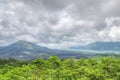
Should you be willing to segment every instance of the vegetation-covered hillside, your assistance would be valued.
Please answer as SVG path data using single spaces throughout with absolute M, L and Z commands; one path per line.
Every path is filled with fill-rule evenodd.
M 81 59 L 78 60 L 70 58 L 65 60 L 61 60 L 59 59 L 55 56 L 50 56 L 47 60 L 43 59 L 36 59 L 32 61 L 18 61 L 13 59 L 5 60 L 0 60 L 0 80 L 120 80 L 120 59 L 107 57 L 108 58 L 103 58 L 95 59 L 97 58 Z

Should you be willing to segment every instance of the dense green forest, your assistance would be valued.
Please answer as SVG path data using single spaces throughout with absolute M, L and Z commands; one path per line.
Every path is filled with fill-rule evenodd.
M 72 58 L 60 60 L 59 58 L 53 55 L 47 59 L 43 59 L 39 58 L 31 61 L 20 61 L 16 60 L 9 58 L 11 59 L 4 60 L 0 59 L 0 80 L 120 80 L 120 59 L 112 57 L 96 58 L 88 58 L 76 59 Z

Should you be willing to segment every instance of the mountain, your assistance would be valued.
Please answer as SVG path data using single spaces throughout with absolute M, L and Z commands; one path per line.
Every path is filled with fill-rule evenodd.
M 83 54 L 79 52 L 69 51 L 64 50 L 50 49 L 45 47 L 39 46 L 30 42 L 24 41 L 19 41 L 17 42 L 12 44 L 8 46 L 6 46 L 0 49 L 0 58 L 13 58 L 21 60 L 25 59 L 29 60 L 39 57 L 46 58 L 51 55 L 53 54 L 61 58 L 66 57 L 78 57 L 76 58 L 83 57 L 87 57 L 92 55 L 88 54 Z
M 49 49 L 44 47 L 38 46 L 32 43 L 24 41 L 19 41 L 15 43 L 0 49 L 0 52 L 1 58 L 11 58 L 9 57 L 17 59 L 22 59 L 27 58 L 25 59 L 33 58 L 40 55 L 36 55 L 39 54 L 37 53 L 44 52 L 44 50 L 49 50 Z
M 76 49 L 79 50 L 77 49 L 82 50 L 90 50 L 103 51 L 120 51 L 120 42 L 94 42 L 96 43 L 92 43 L 84 46 L 76 46 L 69 48 L 72 49 Z

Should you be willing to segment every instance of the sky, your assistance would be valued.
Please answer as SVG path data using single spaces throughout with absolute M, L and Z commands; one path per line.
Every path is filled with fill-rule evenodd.
M 51 48 L 64 48 L 72 46 L 76 46 L 83 45 L 98 41 L 120 41 L 120 0 L 0 0 L 0 46 L 3 45 L 7 45 L 20 40 L 23 40 L 35 43 L 39 45 L 45 46 Z

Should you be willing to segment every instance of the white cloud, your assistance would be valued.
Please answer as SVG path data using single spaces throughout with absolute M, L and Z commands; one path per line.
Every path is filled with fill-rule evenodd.
M 119 37 L 120 33 L 120 25 L 119 27 L 117 26 L 113 26 L 110 30 L 109 36 L 111 37 L 112 41 L 119 41 L 120 39 L 120 35 Z
M 99 41 L 120 41 L 119 34 L 120 36 L 120 17 L 119 0 L 69 0 L 62 0 L 64 1 L 58 0 L 49 0 L 51 1 L 45 0 L 6 0 L 2 1 L 0 0 L 0 40 L 4 41 L 8 43 L 19 40 L 25 40 L 33 42 L 37 42 L 42 45 L 50 47 L 55 47 L 57 44 L 58 48 L 60 47 L 66 47 L 74 45 L 78 45 L 85 44 L 90 42 Z
M 107 26 L 107 27 L 103 30 L 98 33 L 101 38 L 102 41 L 120 41 L 120 36 L 119 38 L 120 32 L 120 22 L 119 24 L 120 20 L 120 17 L 108 17 L 110 18 L 106 18 L 106 21 L 105 19 Z

